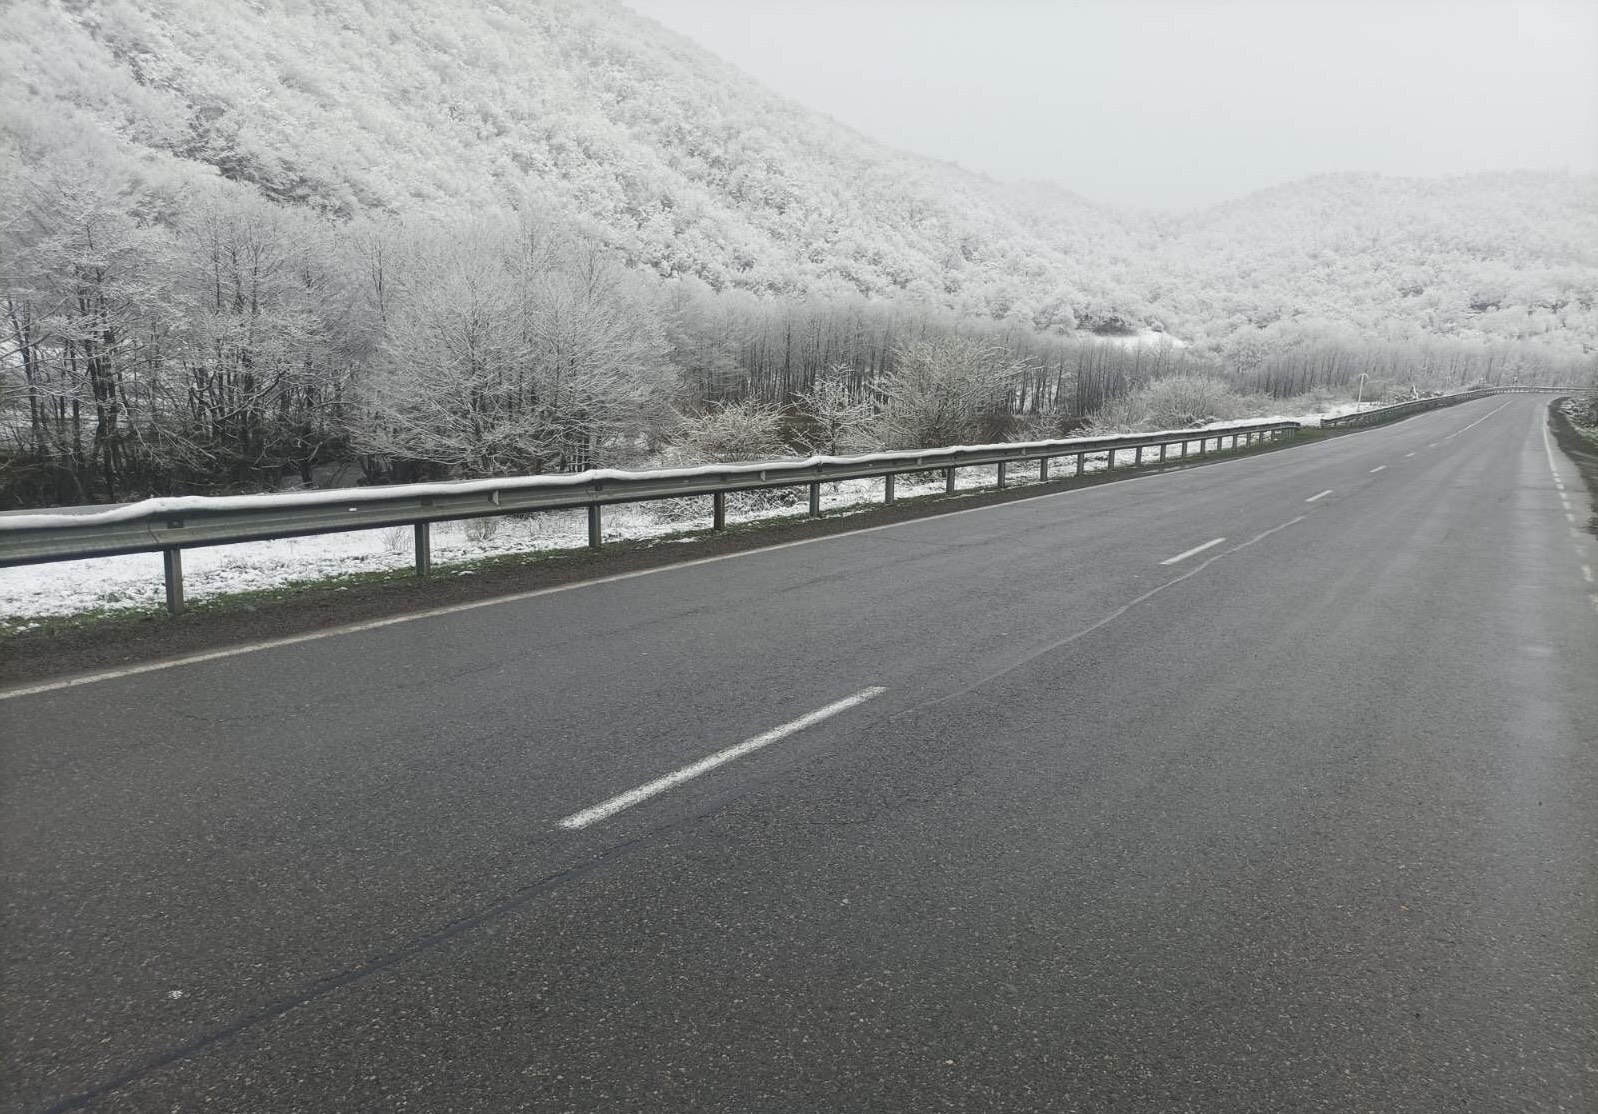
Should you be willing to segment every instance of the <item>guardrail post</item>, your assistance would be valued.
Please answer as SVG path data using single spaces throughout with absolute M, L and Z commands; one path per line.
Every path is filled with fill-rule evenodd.
M 1001 491 L 1007 487 L 1007 461 L 999 461 L 997 468 L 997 486 Z
M 1106 472 L 1113 471 L 1116 451 L 1112 448 L 1106 452 Z
M 713 530 L 718 531 L 724 530 L 726 525 L 726 497 L 725 492 L 716 492 L 712 494 L 713 509 Z
M 1167 459 L 1168 443 L 1162 443 L 1159 447 L 1159 463 L 1163 466 Z
M 413 523 L 414 537 L 415 570 L 417 577 L 425 577 L 430 574 L 432 563 L 430 536 L 430 522 L 424 521 Z
M 952 467 L 944 469 L 945 475 L 945 486 L 946 494 L 953 495 L 956 491 L 956 469 Z
M 1039 482 L 1048 482 L 1049 478 L 1049 470 L 1050 458 L 1046 457 L 1042 457 L 1039 461 Z
M 1144 447 L 1140 445 L 1136 448 L 1134 462 L 1134 467 L 1140 468 L 1143 463 Z
M 886 504 L 891 504 L 895 502 L 895 475 L 892 473 L 887 473 L 884 478 L 885 482 L 884 487 L 884 500 Z
M 588 544 L 590 548 L 599 549 L 602 543 L 602 509 L 600 504 L 595 503 L 587 505 L 588 531 Z
M 821 516 L 821 483 L 812 481 L 809 485 L 809 516 L 814 518 Z
M 1198 455 L 1202 457 L 1207 455 L 1207 447 L 1208 437 L 1201 437 L 1198 442 L 1199 448 Z
M 185 604 L 184 598 L 181 549 L 177 548 L 162 549 L 166 604 L 170 615 L 177 616 L 183 612 Z
M 1085 453 L 1079 452 L 1075 458 L 1075 476 L 1079 477 L 1084 473 L 1085 465 Z

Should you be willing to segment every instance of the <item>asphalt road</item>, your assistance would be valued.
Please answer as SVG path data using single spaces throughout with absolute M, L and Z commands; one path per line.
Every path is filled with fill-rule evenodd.
M 1590 1111 L 1598 1109 L 1598 561 L 1584 488 L 1544 441 L 1546 398 L 1508 395 L 1294 450 L 815 541 L 282 648 L 0 700 L 0 1005 L 4 1109 L 327 1111 Z M 746 740 L 758 746 L 625 808 L 605 802 Z

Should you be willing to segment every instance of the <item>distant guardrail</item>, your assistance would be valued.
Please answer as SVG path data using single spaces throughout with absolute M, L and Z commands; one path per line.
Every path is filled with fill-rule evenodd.
M 1434 409 L 1458 404 L 1493 395 L 1511 393 L 1567 393 L 1591 388 L 1512 385 L 1464 392 L 1409 401 L 1321 420 L 1321 428 L 1345 428 L 1378 424 Z
M 1434 409 L 1458 404 L 1498 393 L 1509 393 L 1504 389 L 1486 389 L 1482 390 L 1408 401 L 1330 418 L 1321 419 L 1321 428 L 1344 428 L 1377 424 Z
M 602 544 L 602 508 L 607 505 L 709 495 L 713 530 L 724 528 L 727 493 L 808 485 L 810 517 L 821 515 L 821 484 L 861 478 L 883 478 L 885 503 L 895 502 L 895 476 L 918 472 L 943 471 L 946 491 L 953 494 L 957 469 L 997 465 L 997 487 L 1006 488 L 1011 464 L 1038 462 L 1040 481 L 1049 480 L 1051 461 L 1070 459 L 1075 474 L 1144 466 L 1151 453 L 1163 464 L 1177 446 L 1183 459 L 1222 451 L 1243 449 L 1297 435 L 1299 423 L 1281 421 L 1239 424 L 1228 428 L 947 448 L 636 472 L 601 470 L 580 473 L 227 497 L 194 496 L 152 499 L 131 504 L 0 515 L 0 567 L 144 552 L 162 553 L 168 611 L 178 615 L 184 607 L 181 553 L 185 548 L 399 526 L 413 527 L 416 573 L 425 577 L 432 566 L 430 526 L 432 522 L 561 509 L 587 509 L 589 546 Z

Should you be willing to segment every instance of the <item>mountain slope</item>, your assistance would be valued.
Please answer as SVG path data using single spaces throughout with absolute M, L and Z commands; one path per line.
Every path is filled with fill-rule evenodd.
M 1573 350 L 1598 342 L 1595 181 L 1548 174 L 1417 182 L 1345 175 L 1286 186 L 1199 214 L 1156 218 L 1092 204 L 1053 186 L 1011 186 L 887 148 L 778 96 L 692 43 L 610 0 L 262 0 L 120 0 L 110 3 L 21 0 L 8 8 L 0 51 L 1 128 L 19 158 L 47 143 L 41 129 L 103 132 L 130 155 L 166 162 L 181 174 L 217 174 L 251 183 L 273 198 L 343 216 L 366 210 L 441 212 L 514 206 L 582 222 L 639 268 L 767 294 L 853 292 L 918 300 L 1056 330 L 1161 328 L 1218 345 L 1255 330 L 1342 329 L 1375 336 L 1427 332 L 1505 339 L 1532 337 Z

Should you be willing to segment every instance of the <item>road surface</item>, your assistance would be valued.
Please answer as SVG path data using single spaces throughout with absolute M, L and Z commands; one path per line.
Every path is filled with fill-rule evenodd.
M 473 1111 L 1591 1111 L 1598 1108 L 1598 567 L 1583 486 L 1544 438 L 1546 398 L 1507 395 L 1287 451 L 793 545 L 239 656 L 0 699 L 4 1110 Z

